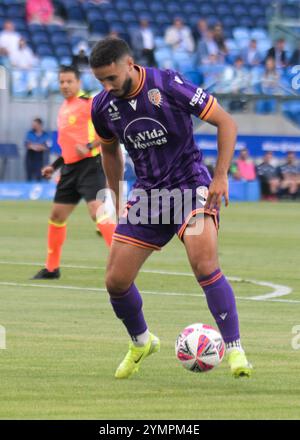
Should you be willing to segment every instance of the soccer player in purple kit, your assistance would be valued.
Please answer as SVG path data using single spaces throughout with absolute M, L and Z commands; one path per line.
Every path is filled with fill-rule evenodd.
M 209 93 L 185 80 L 181 75 L 173 71 L 142 67 L 135 64 L 127 43 L 120 39 L 107 38 L 95 44 L 90 57 L 90 65 L 96 78 L 100 81 L 105 89 L 93 99 L 92 119 L 102 144 L 102 160 L 109 187 L 116 195 L 116 210 L 120 217 L 114 236 L 107 267 L 106 285 L 115 314 L 123 322 L 131 338 L 127 355 L 116 370 L 115 378 L 128 378 L 138 370 L 142 361 L 151 354 L 160 350 L 160 340 L 149 331 L 142 311 L 142 298 L 134 282 L 140 268 L 154 250 L 160 250 L 176 233 L 183 242 L 193 271 L 206 296 L 208 306 L 225 341 L 229 366 L 234 377 L 251 376 L 252 368 L 241 345 L 237 310 L 233 290 L 220 269 L 217 253 L 217 233 L 219 214 L 223 196 L 227 207 L 229 201 L 227 174 L 235 146 L 237 129 L 234 121 Z M 137 178 L 135 188 L 144 190 L 149 196 L 154 189 L 179 189 L 183 195 L 185 189 L 193 190 L 192 209 L 180 224 L 175 224 L 174 218 L 167 224 L 138 223 L 130 221 L 130 210 L 134 209 L 135 200 L 129 200 L 122 220 L 119 202 L 119 181 L 123 181 L 123 164 L 119 142 L 124 144 L 134 164 Z M 194 141 L 191 115 L 195 115 L 218 128 L 218 157 L 213 180 L 202 162 L 202 155 Z M 197 233 L 198 222 L 202 222 L 202 233 Z M 199 195 L 203 203 L 195 204 Z M 172 213 L 177 209 L 173 206 Z

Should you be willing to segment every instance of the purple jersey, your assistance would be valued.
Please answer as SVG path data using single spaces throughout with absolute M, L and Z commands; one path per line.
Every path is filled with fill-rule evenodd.
M 182 189 L 196 186 L 205 182 L 210 183 L 210 177 L 206 168 L 202 163 L 202 154 L 195 143 L 193 136 L 192 114 L 206 120 L 216 106 L 216 99 L 207 92 L 184 79 L 180 74 L 170 70 L 165 71 L 153 68 L 136 67 L 140 72 L 140 82 L 136 90 L 125 98 L 117 98 L 104 90 L 93 99 L 92 118 L 96 130 L 104 145 L 108 145 L 117 138 L 123 143 L 134 164 L 137 180 L 135 187 L 149 190 L 153 188 Z

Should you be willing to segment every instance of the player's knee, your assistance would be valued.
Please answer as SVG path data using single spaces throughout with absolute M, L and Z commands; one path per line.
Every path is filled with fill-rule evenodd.
M 214 259 L 210 260 L 205 260 L 197 262 L 193 267 L 193 269 L 196 274 L 197 278 L 201 277 L 205 277 L 211 275 L 219 266 L 218 261 Z
M 108 272 L 106 276 L 105 282 L 107 290 L 111 296 L 120 296 L 125 292 L 127 292 L 129 288 L 132 283 L 132 281 L 125 278 L 113 272 Z
M 66 220 L 65 216 L 64 216 L 60 213 L 56 211 L 54 212 L 52 212 L 50 216 L 50 221 L 56 223 L 64 223 Z

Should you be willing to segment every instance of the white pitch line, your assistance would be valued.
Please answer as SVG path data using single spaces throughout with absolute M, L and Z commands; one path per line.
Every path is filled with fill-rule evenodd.
M 46 289 L 57 289 L 72 290 L 81 291 L 102 292 L 106 292 L 106 289 L 102 288 L 83 287 L 75 286 L 60 285 L 52 284 L 53 285 L 45 284 L 24 283 L 6 282 L 0 282 L 0 285 L 4 286 L 21 287 L 48 288 Z M 193 294 L 186 292 L 155 292 L 147 290 L 141 290 L 141 294 L 146 294 L 162 296 L 168 296 L 201 297 L 205 297 L 201 292 Z M 300 303 L 300 300 L 272 299 L 261 299 L 258 301 L 268 302 L 275 302 L 296 303 Z M 236 299 L 250 301 L 257 301 L 254 297 L 242 297 L 236 296 Z
M 291 288 L 287 286 L 275 284 L 270 282 L 249 279 L 245 279 L 238 277 L 232 277 L 228 276 L 227 279 L 230 281 L 241 282 L 253 284 L 261 286 L 269 287 L 274 290 L 263 295 L 251 297 L 242 297 L 247 299 L 259 301 L 263 301 L 288 295 L 292 292 Z M 148 273 L 164 275 L 195 277 L 192 272 L 179 272 L 171 271 L 153 270 L 143 269 L 139 272 L 144 273 Z M 101 270 L 105 270 L 105 267 L 101 266 L 94 266 L 72 265 L 61 265 L 62 268 L 84 269 Z M 36 266 L 41 266 L 44 265 L 39 263 L 25 262 L 18 262 L 6 261 L 0 260 L 0 264 L 7 265 L 13 265 Z M 171 291 L 170 294 L 174 294 Z

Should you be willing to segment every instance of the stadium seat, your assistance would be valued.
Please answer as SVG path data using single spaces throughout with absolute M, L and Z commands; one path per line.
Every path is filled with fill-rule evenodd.
M 145 11 L 145 10 L 149 11 L 148 6 L 144 1 L 139 0 L 135 0 L 132 4 L 132 10 L 137 12 L 140 11 Z
M 66 35 L 61 33 L 57 33 L 59 34 L 52 34 L 50 37 L 51 42 L 53 46 L 60 45 L 65 45 L 68 40 Z
M 186 14 L 197 14 L 199 13 L 199 9 L 198 6 L 191 2 L 187 2 L 182 4 L 182 11 Z
M 90 24 L 90 30 L 92 33 L 104 35 L 108 34 L 109 30 L 109 27 L 106 21 L 102 20 L 97 20 L 91 23 Z
M 72 57 L 72 53 L 69 46 L 67 45 L 60 45 L 57 47 L 55 47 L 54 52 L 55 50 L 55 54 L 58 58 L 65 57 Z
M 129 10 L 131 9 L 131 5 L 130 0 L 118 0 L 114 3 L 114 7 L 118 10 L 120 11 Z
M 53 52 L 52 46 L 47 44 L 41 44 L 37 46 L 36 50 L 36 54 L 40 57 L 46 57 L 50 56 L 50 57 L 54 55 Z
M 147 20 L 149 23 L 153 23 L 153 19 L 155 18 L 151 12 L 144 10 L 140 10 L 142 11 L 136 11 L 137 20 L 139 21 L 143 19 Z
M 166 10 L 168 13 L 173 15 L 173 17 L 177 16 L 181 16 L 182 14 L 182 9 L 180 4 L 173 2 L 171 2 L 166 4 Z
M 106 11 L 108 12 L 104 12 L 103 15 L 105 19 L 108 23 L 113 21 L 117 21 L 120 20 L 120 16 L 118 12 L 116 11 Z
M 81 7 L 77 6 L 73 6 L 68 9 L 67 8 L 67 13 L 68 19 L 74 21 L 81 22 L 85 20 L 85 16 L 84 11 Z
M 166 12 L 166 9 L 163 3 L 162 2 L 154 1 L 155 2 L 151 2 L 148 7 L 151 12 Z
M 137 22 L 137 18 L 135 13 L 132 11 L 127 11 L 123 12 L 120 12 L 120 17 L 123 22 L 124 20 L 124 23 Z
M 7 7 L 6 12 L 6 18 L 12 19 L 19 18 L 25 19 L 25 10 L 24 5 L 20 5 L 20 4 L 18 5 L 12 5 Z
M 43 70 L 54 70 L 58 69 L 58 63 L 55 57 L 43 57 L 40 61 L 40 68 Z
M 233 30 L 233 34 L 234 38 L 237 42 L 241 39 L 246 39 L 250 40 L 250 32 L 247 28 L 243 27 L 237 27 Z
M 167 48 L 163 48 L 159 49 L 156 49 L 155 52 L 155 58 L 159 68 L 174 68 L 174 64 L 172 54 L 171 49 Z
M 15 30 L 18 32 L 25 31 L 28 29 L 27 24 L 24 19 L 20 18 L 15 18 L 12 20 L 15 26 Z
M 38 32 L 31 35 L 31 40 L 35 45 L 44 44 L 49 44 L 49 41 L 48 34 L 42 32 Z
M 71 56 L 63 56 L 58 58 L 59 65 L 64 65 L 68 66 L 72 65 L 72 60 Z
M 265 29 L 259 28 L 255 28 L 250 32 L 250 36 L 252 39 L 259 40 L 263 40 L 268 38 L 268 35 Z
M 195 58 L 194 54 L 191 54 L 187 52 L 175 51 L 173 53 L 173 61 L 175 65 L 175 68 L 180 71 L 187 71 L 192 70 L 195 64 Z

